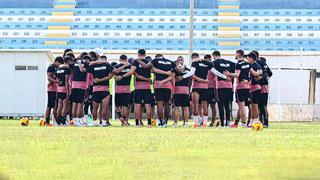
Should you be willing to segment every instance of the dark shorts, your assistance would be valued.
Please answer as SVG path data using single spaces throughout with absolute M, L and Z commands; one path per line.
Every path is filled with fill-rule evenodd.
M 249 103 L 250 92 L 249 89 L 240 89 L 236 90 L 236 101 L 239 102 L 245 102 L 245 105 L 248 105 Z
M 102 100 L 106 98 L 106 97 L 110 95 L 111 94 L 107 91 L 99 91 L 97 92 L 93 92 L 92 98 L 94 102 L 98 103 L 102 103 Z
M 86 92 L 86 90 L 80 89 L 72 89 L 71 92 L 71 101 L 75 103 L 83 103 L 84 101 L 85 96 Z
M 52 92 L 48 91 L 47 94 L 48 94 L 48 98 L 47 107 L 52 108 L 54 108 L 56 104 L 57 98 L 57 93 L 56 92 Z
M 216 101 L 216 89 L 214 88 L 208 88 L 208 103 L 210 104 L 214 104 Z
M 144 89 L 142 90 L 135 90 L 134 102 L 138 104 L 151 104 L 152 102 L 153 96 L 152 98 L 151 91 L 150 89 Z
M 218 101 L 223 102 L 232 102 L 233 100 L 233 89 L 229 88 L 220 88 L 222 89 L 218 89 L 217 94 L 218 92 Z
M 60 100 L 65 100 L 67 97 L 67 93 L 57 93 L 57 98 Z
M 177 107 L 190 107 L 190 98 L 188 94 L 174 94 L 174 99 L 173 97 L 174 103 L 174 105 Z
M 257 90 L 253 92 L 251 92 L 251 103 L 255 104 L 259 104 L 260 97 L 261 93 L 261 90 Z
M 265 106 L 267 106 L 268 102 L 268 93 L 262 93 L 261 95 L 260 93 L 260 97 L 259 101 L 260 105 Z
M 164 101 L 168 102 L 170 100 L 171 96 L 171 89 L 167 89 L 162 88 L 158 89 L 155 89 L 154 92 L 156 101 Z
M 192 89 L 192 92 L 197 92 L 199 95 L 199 102 L 204 101 L 208 101 L 208 89 L 205 89 L 196 88 Z
M 131 93 L 116 93 L 115 96 L 115 100 L 116 106 L 123 106 L 128 107 L 131 102 L 132 97 Z

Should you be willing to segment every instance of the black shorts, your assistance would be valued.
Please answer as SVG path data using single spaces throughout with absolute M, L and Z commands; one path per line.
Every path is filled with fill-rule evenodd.
M 216 101 L 216 89 L 214 88 L 208 88 L 208 103 L 210 104 L 214 104 Z
M 48 91 L 47 94 L 48 94 L 48 98 L 47 107 L 52 108 L 54 108 L 56 105 L 57 97 L 57 93 L 55 92 Z
M 262 93 L 261 95 L 260 93 L 260 97 L 259 101 L 260 105 L 265 106 L 267 106 L 268 102 L 268 93 Z
M 86 90 L 80 89 L 72 89 L 71 92 L 71 101 L 75 103 L 83 103 L 84 101 L 85 96 L 86 92 Z
M 249 89 L 240 89 L 236 90 L 236 101 L 239 102 L 245 102 L 245 105 L 248 105 L 249 101 L 250 93 Z
M 231 88 L 220 88 L 222 89 L 218 89 L 217 94 L 218 92 L 218 101 L 221 102 L 232 102 L 233 100 L 233 89 Z
M 115 96 L 115 102 L 116 106 L 123 106 L 128 107 L 131 102 L 132 97 L 131 94 L 132 93 L 116 93 Z
M 94 102 L 98 103 L 102 103 L 102 100 L 106 98 L 106 97 L 110 95 L 111 94 L 107 91 L 99 91 L 97 92 L 93 92 L 92 98 Z
M 260 97 L 261 93 L 261 90 L 257 90 L 253 92 L 251 92 L 251 103 L 255 104 L 259 104 Z
M 204 101 L 208 101 L 208 89 L 205 89 L 196 88 L 192 89 L 192 92 L 197 92 L 199 95 L 199 102 Z
M 177 107 L 190 107 L 190 98 L 188 94 L 174 94 L 174 99 L 173 97 L 174 103 L 174 105 Z
M 152 102 L 153 96 L 152 98 L 151 91 L 150 89 L 141 89 L 143 90 L 138 89 L 140 90 L 135 90 L 134 102 L 138 104 L 151 104 Z
M 171 96 L 171 89 L 159 88 L 160 89 L 155 89 L 154 92 L 156 101 L 164 101 L 168 102 L 170 100 Z
M 59 93 L 58 91 L 57 96 L 57 98 L 61 100 L 65 100 L 67 97 L 67 93 Z

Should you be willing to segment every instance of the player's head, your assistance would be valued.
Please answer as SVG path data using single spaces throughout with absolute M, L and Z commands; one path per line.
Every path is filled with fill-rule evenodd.
M 158 58 L 162 58 L 165 57 L 161 54 L 156 54 L 155 56 L 156 60 Z
M 89 54 L 87 52 L 83 52 L 75 59 L 79 60 L 83 59 L 84 56 L 88 56 Z
M 212 61 L 212 56 L 210 54 L 206 54 L 204 57 L 204 60 L 208 61 Z
M 251 52 L 252 53 L 250 53 L 244 57 L 248 58 L 247 59 L 247 60 L 250 64 L 256 61 L 256 54 Z
M 212 54 L 212 56 L 214 60 L 222 58 L 221 57 L 221 55 L 219 51 L 214 51 Z
M 98 60 L 99 57 L 98 56 L 95 52 L 91 51 L 90 53 L 89 51 L 89 56 L 90 56 L 92 61 L 94 61 Z
M 69 49 L 65 49 L 63 55 L 64 58 L 68 53 L 73 53 L 73 50 L 68 48 Z
M 128 59 L 128 61 L 131 65 L 134 61 L 134 57 L 133 59 L 132 57 Z
M 245 52 L 241 49 L 237 50 L 235 54 L 235 58 L 236 60 L 240 60 L 243 59 L 244 53 Z
M 264 63 L 266 63 L 266 58 L 262 57 L 260 57 L 260 60 Z
M 256 55 L 256 60 L 260 59 L 259 58 L 259 52 L 256 50 L 254 50 L 250 52 L 253 53 Z
M 145 59 L 148 63 L 149 62 L 153 60 L 152 59 L 150 56 L 146 56 Z
M 101 55 L 99 59 L 103 61 L 107 61 L 107 59 L 108 61 L 107 56 L 103 55 L 102 56 Z
M 69 56 L 65 56 L 64 59 L 64 64 L 71 64 L 69 63 L 73 62 L 73 58 Z
M 60 56 L 59 56 L 57 57 L 56 57 L 53 64 L 56 66 L 60 66 L 59 65 L 64 63 L 64 58 Z
M 126 55 L 121 55 L 119 59 L 121 62 L 126 62 L 128 59 Z
M 114 67 L 118 64 L 116 62 L 112 62 L 111 65 L 112 66 Z
M 72 58 L 72 61 L 75 61 L 76 60 L 75 56 L 72 52 L 68 52 L 65 57 L 67 57 L 67 56 Z
M 83 56 L 81 59 L 82 63 L 87 63 L 91 62 L 91 57 L 87 55 Z
M 138 52 L 138 57 L 141 58 L 145 58 L 146 54 L 146 50 L 144 49 L 139 49 Z
M 176 65 L 180 66 L 184 65 L 184 60 L 183 56 L 178 56 L 175 62 L 176 62 Z
M 199 60 L 200 59 L 200 55 L 198 53 L 194 53 L 191 55 L 191 59 L 194 60 Z

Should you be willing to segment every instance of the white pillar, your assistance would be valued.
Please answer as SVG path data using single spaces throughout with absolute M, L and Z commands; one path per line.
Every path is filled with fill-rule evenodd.
M 191 59 L 191 55 L 193 52 L 193 45 L 194 35 L 193 37 L 194 31 L 194 27 L 193 29 L 194 21 L 194 0 L 190 0 L 190 8 L 189 12 L 190 10 L 189 18 L 190 16 L 189 29 L 189 58 L 187 59 Z M 192 61 L 189 61 L 189 65 L 191 62 Z

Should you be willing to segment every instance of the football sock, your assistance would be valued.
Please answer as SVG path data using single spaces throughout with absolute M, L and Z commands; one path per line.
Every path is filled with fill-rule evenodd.
M 50 118 L 48 117 L 46 117 L 46 124 L 50 124 Z
M 60 125 L 60 116 L 57 116 L 56 121 L 57 125 Z
M 198 124 L 198 116 L 193 116 L 193 118 L 194 124 Z
M 64 121 L 65 123 L 65 121 L 70 122 L 70 115 L 65 116 L 67 117 L 63 117 L 65 118 Z
M 148 125 L 151 125 L 151 120 L 152 119 L 148 118 Z
M 163 121 L 160 117 L 159 122 L 160 122 L 160 126 L 163 126 Z
M 78 120 L 79 122 L 78 118 L 75 117 L 73 120 L 74 120 L 74 124 L 78 125 Z
M 207 124 L 208 120 L 208 116 L 203 116 L 203 124 Z
M 137 119 L 135 121 L 137 127 L 139 124 L 139 119 Z
M 66 123 L 66 119 L 67 119 L 65 115 L 62 119 L 62 124 L 65 125 Z

